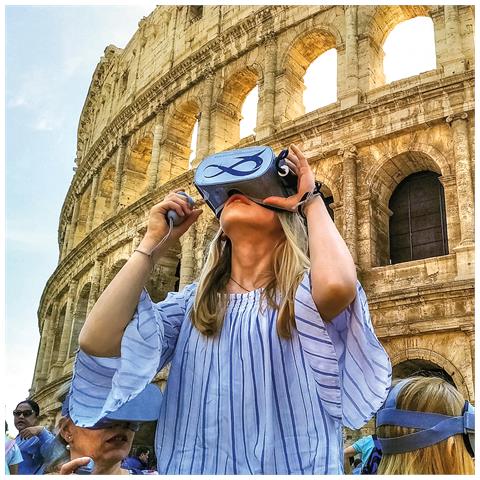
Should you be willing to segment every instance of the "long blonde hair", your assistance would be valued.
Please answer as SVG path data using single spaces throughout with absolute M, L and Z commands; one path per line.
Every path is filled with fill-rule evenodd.
M 303 275 L 310 265 L 308 254 L 308 240 L 307 231 L 302 219 L 298 214 L 287 212 L 277 212 L 285 237 L 279 241 L 274 249 L 272 271 L 265 279 L 266 283 L 261 295 L 270 308 L 278 309 L 277 332 L 282 338 L 290 338 L 292 329 L 295 328 L 294 311 L 294 296 Z M 226 288 L 231 272 L 231 259 L 232 247 L 230 239 L 220 229 L 211 242 L 208 255 L 200 276 L 193 306 L 190 314 L 193 325 L 202 333 L 208 336 L 215 336 L 221 329 L 228 302 L 228 296 Z M 277 298 L 281 299 L 278 304 Z
M 436 444 L 409 452 L 383 455 L 376 474 L 474 474 L 474 463 L 465 446 L 463 436 L 459 434 Z M 453 416 L 461 416 L 464 405 L 464 400 L 460 393 L 451 385 L 443 379 L 434 377 L 412 377 L 412 380 L 403 387 L 397 398 L 397 408 L 415 411 L 436 413 Z M 381 438 L 392 438 L 416 432 L 418 429 L 396 426 L 385 425 L 377 428 L 377 435 Z

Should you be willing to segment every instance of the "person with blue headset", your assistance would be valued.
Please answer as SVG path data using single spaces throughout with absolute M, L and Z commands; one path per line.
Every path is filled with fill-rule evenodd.
M 475 408 L 465 400 L 455 387 L 441 378 L 416 376 L 399 381 L 393 386 L 382 408 L 376 414 L 376 431 L 383 454 L 376 474 L 474 474 Z
M 179 292 L 171 292 L 163 302 L 153 303 L 144 287 L 154 267 L 170 246 L 197 220 L 201 212 L 185 192 L 174 191 L 151 209 L 145 236 L 89 313 L 80 335 L 71 390 L 70 416 L 77 426 L 88 428 L 135 396 L 164 366 L 171 364 L 164 397 L 159 413 L 156 437 L 157 470 L 161 474 L 342 474 L 342 427 L 361 428 L 384 402 L 391 382 L 390 359 L 373 331 L 366 295 L 356 278 L 356 268 L 348 249 L 329 214 L 308 160 L 295 144 L 276 157 L 270 146 L 259 146 L 218 153 L 204 159 L 196 169 L 194 183 L 207 204 L 218 218 L 220 227 L 210 245 L 208 256 L 198 279 Z

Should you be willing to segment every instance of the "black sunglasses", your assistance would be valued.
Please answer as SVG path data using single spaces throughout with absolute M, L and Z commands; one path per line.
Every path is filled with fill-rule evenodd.
M 91 427 L 85 427 L 92 430 L 101 429 L 110 429 L 116 427 L 114 426 L 119 426 L 124 427 L 134 432 L 138 432 L 140 428 L 140 422 L 132 422 L 116 420 L 109 420 L 105 419 L 101 420 Z
M 18 410 L 14 410 L 13 413 L 14 416 L 17 417 L 23 416 L 25 418 L 29 417 L 35 412 L 32 410 L 26 410 L 22 411 Z

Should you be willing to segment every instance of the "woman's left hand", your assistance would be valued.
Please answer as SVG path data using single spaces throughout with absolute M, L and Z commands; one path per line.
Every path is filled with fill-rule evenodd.
M 301 200 L 305 193 L 310 192 L 315 188 L 315 176 L 307 160 L 302 152 L 295 144 L 291 144 L 286 160 L 288 166 L 298 177 L 297 192 L 298 193 L 287 198 L 275 196 L 272 196 L 264 199 L 263 203 L 281 208 L 287 210 L 295 211 L 297 203 Z
M 61 475 L 68 475 L 75 474 L 75 471 L 79 468 L 83 466 L 85 466 L 90 462 L 91 458 L 89 457 L 81 457 L 70 461 L 62 465 L 62 466 L 59 473 Z

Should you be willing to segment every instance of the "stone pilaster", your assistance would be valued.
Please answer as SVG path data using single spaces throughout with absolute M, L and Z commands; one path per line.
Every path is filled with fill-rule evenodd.
M 67 302 L 66 309 L 59 350 L 58 359 L 54 367 L 61 370 L 67 357 L 70 343 L 70 339 L 73 323 L 75 302 L 77 295 L 78 280 L 71 280 L 69 284 L 70 285 L 67 297 Z
M 194 253 L 196 230 L 194 224 L 180 239 L 181 245 L 181 261 L 180 272 L 179 291 L 189 284 L 193 282 L 194 278 L 195 264 L 195 251 Z
M 348 146 L 339 150 L 338 155 L 343 158 L 343 199 L 344 213 L 343 217 L 344 233 L 343 237 L 348 248 L 356 265 L 358 265 L 357 246 L 358 237 L 357 210 L 356 200 L 357 196 L 357 150 L 355 146 Z
M 81 200 L 79 195 L 76 192 L 75 196 L 74 205 L 71 222 L 70 223 L 68 243 L 67 253 L 73 249 L 75 241 L 75 236 L 76 232 L 79 213 L 80 203 Z
M 346 80 L 346 87 L 340 99 L 342 108 L 346 108 L 359 103 L 360 101 L 359 79 L 358 62 L 358 33 L 357 25 L 358 5 L 347 5 L 345 8 L 345 25 L 346 29 L 345 52 Z
M 444 73 L 448 75 L 457 74 L 465 71 L 465 58 L 462 51 L 461 38 L 460 24 L 458 12 L 458 6 L 454 5 L 445 5 L 444 8 L 445 32 L 445 42 L 448 47 L 447 59 L 443 63 Z
M 153 135 L 152 155 L 147 174 L 148 180 L 148 190 L 153 191 L 158 185 L 160 153 L 161 149 L 161 144 L 163 136 L 164 129 L 165 113 L 165 108 L 162 106 L 159 110 L 156 117 Z
M 468 137 L 468 129 L 467 127 L 468 115 L 465 113 L 448 116 L 446 120 L 452 129 L 456 181 L 460 224 L 461 240 L 460 245 L 463 246 L 473 244 L 474 238 L 474 200 Z
M 39 389 L 43 386 L 47 379 L 50 368 L 50 365 L 52 357 L 52 351 L 54 342 L 55 332 L 54 326 L 58 315 L 58 307 L 56 303 L 52 310 L 51 316 L 45 320 L 49 323 L 45 325 L 42 331 L 42 337 L 44 337 L 46 342 L 45 353 L 43 359 L 40 373 L 38 381 Z
M 118 211 L 123 176 L 126 150 L 126 139 L 122 138 L 119 146 L 117 151 L 116 162 L 115 179 L 112 197 L 112 211 L 114 212 Z
M 38 389 L 42 366 L 43 366 L 43 359 L 45 355 L 45 352 L 47 340 L 46 335 L 44 338 L 43 332 L 40 332 L 40 338 L 37 353 L 37 358 L 36 358 L 34 374 L 31 389 L 32 392 L 34 392 Z M 49 328 L 47 324 L 49 322 L 49 318 L 44 319 L 43 331 L 45 331 L 45 327 Z
M 70 223 L 67 223 L 64 234 L 63 241 L 60 247 L 60 253 L 59 258 L 61 262 L 69 251 L 67 251 L 70 234 Z
M 462 327 L 462 331 L 464 332 L 467 337 L 469 344 L 469 350 L 471 359 L 472 373 L 472 377 L 474 380 L 475 376 L 475 332 L 474 325 L 470 325 L 472 326 Z M 473 323 L 473 318 L 472 321 Z
M 262 111 L 262 120 L 256 129 L 257 138 L 263 138 L 274 134 L 275 130 L 275 119 L 274 121 L 275 105 L 276 77 L 277 47 L 276 35 L 270 31 L 264 38 L 264 63 L 265 67 L 262 92 L 264 97 L 259 101 Z
M 99 177 L 99 173 L 97 169 L 92 179 L 91 193 L 90 195 L 88 211 L 86 229 L 87 232 L 91 231 L 93 223 L 95 210 L 96 201 L 98 189 Z
M 215 74 L 213 70 L 208 70 L 205 76 L 203 92 L 201 99 L 202 103 L 199 125 L 198 131 L 198 135 L 196 152 L 196 156 L 191 167 L 195 168 L 200 162 L 204 158 L 210 153 L 210 135 L 211 113 L 211 108 L 212 104 Z
M 93 307 L 98 298 L 99 294 L 100 283 L 102 266 L 102 260 L 99 256 L 95 261 L 91 276 L 91 286 L 88 301 L 86 315 L 88 315 Z

